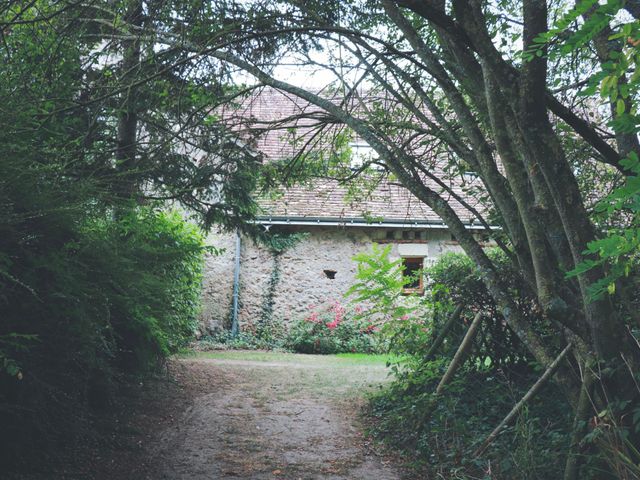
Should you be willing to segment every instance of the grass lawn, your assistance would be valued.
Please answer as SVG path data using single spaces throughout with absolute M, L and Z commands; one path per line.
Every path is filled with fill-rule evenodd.
M 264 351 L 242 350 L 223 350 L 219 351 L 188 351 L 181 354 L 180 357 L 185 358 L 205 358 L 227 360 L 247 361 L 258 362 L 269 362 L 322 365 L 339 367 L 342 366 L 367 366 L 365 365 L 385 367 L 388 362 L 393 363 L 399 361 L 400 357 L 392 355 L 380 354 L 349 353 L 345 353 L 330 355 L 316 355 L 300 354 L 284 352 Z
M 243 373 L 244 380 L 252 382 L 262 382 L 270 378 L 273 384 L 281 385 L 276 396 L 282 399 L 311 395 L 339 401 L 361 399 L 366 393 L 378 388 L 391 379 L 390 370 L 387 366 L 388 361 L 398 361 L 398 356 L 351 353 L 328 355 L 314 355 L 267 351 L 221 350 L 223 351 L 196 351 L 186 352 L 178 357 L 186 361 L 212 361 L 224 368 Z M 273 393 L 268 392 L 263 400 L 267 401 Z

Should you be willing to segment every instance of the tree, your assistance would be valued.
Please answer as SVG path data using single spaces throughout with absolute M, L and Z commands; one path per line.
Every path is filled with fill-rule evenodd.
M 11 2 L 3 12 L 0 23 L 3 33 L 3 71 L 14 98 L 4 98 L 5 105 L 20 104 L 20 110 L 30 112 L 33 130 L 74 120 L 73 131 L 67 131 L 67 140 L 77 144 L 73 176 L 92 179 L 103 194 L 101 200 L 109 205 L 130 201 L 140 203 L 151 200 L 177 201 L 198 214 L 206 227 L 215 224 L 234 227 L 253 215 L 256 206 L 250 193 L 255 187 L 258 158 L 215 114 L 216 106 L 240 99 L 246 90 L 231 85 L 226 71 L 218 65 L 208 65 L 206 58 L 179 49 L 163 47 L 152 37 L 143 36 L 141 29 L 152 28 L 173 35 L 196 35 L 204 29 L 211 35 L 223 35 L 226 27 L 210 25 L 209 16 L 226 15 L 224 6 L 209 9 L 186 2 L 162 3 L 124 0 L 116 2 Z M 45 89 L 34 93 L 34 86 L 44 81 L 52 87 L 66 83 L 64 95 L 54 95 Z M 7 121 L 5 132 L 10 138 L 17 128 Z M 48 65 L 48 70 L 30 69 L 31 63 Z M 217 67 L 218 76 L 208 74 Z
M 259 160 L 214 113 L 216 102 L 241 97 L 243 89 L 229 86 L 224 71 L 212 80 L 197 74 L 204 61 L 184 51 L 159 48 L 136 29 L 151 25 L 165 32 L 178 31 L 171 22 L 173 14 L 190 23 L 186 30 L 194 35 L 202 18 L 192 3 L 69 1 L 4 1 L 0 7 L 0 272 L 0 432 L 2 474 L 13 464 L 37 465 L 47 447 L 75 446 L 90 422 L 89 407 L 106 407 L 126 374 L 147 372 L 166 356 L 192 340 L 197 329 L 204 248 L 201 231 L 177 213 L 166 211 L 178 201 L 207 227 L 214 223 L 230 229 L 241 225 L 254 214 L 256 204 L 251 194 L 256 184 Z M 113 27 L 122 21 L 128 31 L 117 36 Z
M 636 19 L 637 1 L 598 7 L 594 1 L 581 2 L 573 10 L 563 2 L 549 3 L 536 0 L 485 2 L 475 0 L 308 2 L 233 2 L 141 3 L 134 0 L 125 2 L 66 3 L 60 14 L 70 15 L 87 56 L 104 55 L 111 40 L 122 58 L 114 67 L 102 60 L 93 64 L 98 80 L 88 78 L 77 110 L 55 109 L 55 113 L 84 110 L 89 125 L 99 125 L 109 135 L 88 135 L 90 165 L 117 182 L 120 168 L 136 177 L 131 186 L 118 191 L 143 198 L 149 181 L 155 186 L 151 191 L 168 190 L 167 197 L 189 200 L 193 186 L 183 178 L 199 178 L 180 150 L 167 148 L 161 139 L 177 139 L 184 144 L 191 138 L 221 137 L 230 131 L 209 113 L 223 101 L 264 85 L 293 94 L 327 112 L 322 119 L 327 125 L 342 125 L 370 144 L 390 174 L 443 219 L 480 271 L 504 318 L 542 367 L 548 367 L 570 342 L 574 345 L 571 360 L 563 363 L 553 377 L 576 410 L 577 424 L 583 420 L 585 394 L 611 424 L 623 424 L 638 404 L 638 392 L 628 374 L 638 370 L 640 355 L 628 323 L 634 307 L 633 289 L 617 288 L 594 299 L 592 289 L 607 278 L 607 262 L 596 262 L 586 250 L 600 235 L 587 208 L 590 192 L 580 190 L 583 173 L 594 168 L 616 179 L 634 174 L 624 157 L 640 153 L 635 131 L 622 128 L 610 130 L 635 110 L 636 90 L 623 88 L 625 95 L 605 98 L 606 110 L 596 95 L 577 96 L 593 74 L 622 54 L 626 37 L 635 42 L 635 26 L 611 43 L 607 29 L 616 30 L 615 14 L 623 8 Z M 488 197 L 489 223 L 499 223 L 503 229 L 497 236 L 554 329 L 553 339 L 543 338 L 518 312 L 499 271 L 448 204 L 448 175 L 467 170 L 476 172 Z M 326 69 L 337 78 L 330 95 L 282 81 L 274 67 L 281 58 Z M 239 70 L 250 74 L 258 81 L 245 89 L 225 91 L 223 81 Z M 625 72 L 616 76 L 618 86 L 633 86 L 636 79 Z M 573 47 L 550 56 L 548 41 L 553 46 L 573 41 Z M 554 18 L 566 19 L 555 36 L 546 37 Z M 143 132 L 162 155 L 140 147 Z M 186 111 L 171 95 L 189 91 Z M 596 385 L 578 372 L 596 371 L 601 381 Z M 446 170 L 435 169 L 433 159 L 450 164 Z M 14 25 L 26 16 L 19 11 L 11 16 Z M 200 188 L 226 171 L 206 176 Z M 570 35 L 582 25 L 589 27 L 583 35 Z M 175 125 L 187 126 L 183 134 L 175 135 Z M 215 151 L 212 158 L 226 158 L 224 151 Z M 136 137 L 136 156 L 128 148 Z M 595 53 L 579 47 L 594 44 Z M 637 282 L 634 270 L 626 280 Z M 242 198 L 242 182 L 235 191 Z M 588 113 L 602 118 L 594 123 Z M 591 259 L 590 268 L 579 268 Z
M 595 2 L 582 2 L 573 10 L 564 3 L 534 1 L 485 3 L 477 0 L 432 1 L 384 0 L 377 2 L 349 2 L 327 10 L 314 3 L 281 2 L 270 8 L 282 14 L 271 32 L 257 31 L 251 26 L 237 28 L 235 45 L 260 36 L 282 45 L 294 38 L 331 53 L 319 57 L 314 49 L 300 48 L 291 58 L 328 69 L 335 74 L 338 98 L 280 80 L 272 68 L 274 64 L 235 53 L 225 42 L 184 42 L 183 48 L 202 53 L 254 75 L 258 83 L 293 94 L 326 111 L 329 122 L 347 126 L 372 147 L 391 174 L 439 215 L 480 269 L 489 290 L 512 329 L 541 365 L 547 368 L 566 345 L 574 343 L 573 359 L 562 364 L 554 377 L 582 421 L 579 403 L 584 390 L 611 423 L 623 422 L 629 409 L 638 406 L 638 391 L 629 380 L 629 372 L 637 371 L 640 355 L 628 321 L 634 307 L 616 290 L 594 298 L 592 289 L 607 277 L 606 265 L 592 261 L 587 269 L 578 267 L 593 259 L 587 248 L 600 235 L 586 207 L 587 192 L 581 191 L 578 176 L 590 165 L 598 165 L 614 177 L 634 175 L 624 157 L 639 153 L 636 132 L 607 128 L 609 119 L 615 124 L 636 105 L 635 90 L 611 101 L 613 108 L 607 113 L 596 96 L 581 98 L 576 94 L 594 72 L 618 55 L 625 41 L 608 42 L 608 29 L 615 29 L 614 15 L 623 4 L 598 10 Z M 552 341 L 542 338 L 519 314 L 497 269 L 446 201 L 447 181 L 430 163 L 436 146 L 441 160 L 445 155 L 453 169 L 477 172 L 508 244 L 508 252 L 557 334 Z M 582 42 L 595 45 L 595 56 L 589 49 L 570 49 L 550 58 L 545 36 L 554 18 L 562 18 L 570 10 L 564 32 L 596 17 L 597 26 Z M 605 373 L 596 388 L 589 382 L 590 376 L 575 373 L 592 369 Z M 597 124 L 581 114 L 581 107 L 603 119 Z M 636 2 L 627 2 L 625 9 L 637 15 Z M 426 180 L 438 182 L 441 189 L 433 189 Z M 427 157 L 424 145 L 435 146 Z M 627 84 L 625 76 L 619 76 L 619 84 Z M 628 281 L 637 282 L 635 271 Z M 624 406 L 615 412 L 611 405 Z

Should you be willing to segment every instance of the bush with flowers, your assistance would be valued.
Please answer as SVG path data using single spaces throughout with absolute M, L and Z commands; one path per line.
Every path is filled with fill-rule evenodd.
M 377 333 L 378 328 L 375 324 L 361 318 L 357 315 L 361 309 L 359 306 L 344 305 L 337 300 L 321 306 L 310 305 L 308 314 L 291 325 L 285 344 L 291 350 L 301 353 L 323 354 L 344 353 L 375 353 L 381 350 L 380 342 Z

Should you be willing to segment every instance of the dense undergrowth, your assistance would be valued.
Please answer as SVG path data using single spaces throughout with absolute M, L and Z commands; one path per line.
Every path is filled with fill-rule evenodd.
M 446 254 L 425 272 L 428 290 L 425 296 L 408 299 L 401 294 L 404 280 L 399 273 L 402 265 L 389 259 L 389 249 L 374 249 L 373 253 L 360 255 L 359 282 L 352 290 L 360 300 L 367 299 L 375 304 L 369 314 L 388 319 L 382 330 L 392 353 L 403 359 L 391 364 L 395 380 L 371 397 L 367 412 L 372 436 L 403 454 L 409 465 L 426 478 L 493 479 L 539 479 L 562 478 L 572 427 L 571 409 L 556 386 L 551 381 L 520 411 L 516 418 L 481 455 L 474 452 L 539 377 L 541 371 L 509 328 L 492 301 L 471 261 L 463 254 Z M 546 325 L 506 258 L 497 250 L 488 253 L 500 265 L 502 274 L 508 278 L 519 307 L 540 334 L 548 337 Z M 452 359 L 472 319 L 479 312 L 483 312 L 483 320 L 464 364 L 441 394 L 436 394 L 436 388 Z M 611 478 L 602 476 L 600 459 L 594 455 L 587 455 L 580 478 Z M 462 305 L 460 318 L 447 333 L 441 345 L 435 351 L 432 346 L 457 306 Z M 589 445 L 584 445 L 582 450 L 589 452 Z
M 21 471 L 48 465 L 47 459 L 73 450 L 91 435 L 93 414 L 116 401 L 121 386 L 157 368 L 165 357 L 193 340 L 200 300 L 201 268 L 205 247 L 199 230 L 152 197 L 170 198 L 187 207 L 211 191 L 212 177 L 226 181 L 225 186 L 235 185 L 209 164 L 196 165 L 187 155 L 179 155 L 165 135 L 146 127 L 145 150 L 136 145 L 127 145 L 129 162 L 122 153 L 123 102 L 113 92 L 122 90 L 110 84 L 122 80 L 116 65 L 94 61 L 97 53 L 84 28 L 71 20 L 71 10 L 43 1 L 20 6 L 16 3 L 0 12 L 4 27 L 0 59 L 0 478 L 18 462 Z M 148 88 L 143 104 L 158 113 L 156 122 L 176 120 L 159 93 L 169 88 L 165 76 Z M 214 208 L 206 212 L 208 222 L 230 218 L 243 207 L 240 201 L 231 215 Z M 243 197 L 250 195 L 250 181 L 237 188 Z M 139 98 L 140 92 L 126 88 L 128 98 Z M 29 21 L 35 14 L 47 21 Z M 246 170 L 235 168 L 232 173 L 244 174 Z
M 515 423 L 503 432 L 494 443 L 487 454 L 477 458 L 472 455 L 475 448 L 485 439 L 536 379 L 532 372 L 516 377 L 488 369 L 484 371 L 468 368 L 461 372 L 443 395 L 436 397 L 434 391 L 447 366 L 442 362 L 434 361 L 418 367 L 408 367 L 396 375 L 392 384 L 371 398 L 368 410 L 371 434 L 394 449 L 404 454 L 408 464 L 415 469 L 435 478 L 547 479 L 561 476 L 567 451 L 571 419 L 569 407 L 553 385 L 549 385 L 521 413 Z
M 0 228 L 0 366 L 0 438 L 2 463 L 6 465 L 18 458 L 24 463 L 46 454 L 49 448 L 78 444 L 88 432 L 92 412 L 109 405 L 126 378 L 152 371 L 163 358 L 189 342 L 195 334 L 199 304 L 203 241 L 198 229 L 183 221 L 180 215 L 151 207 L 132 207 L 116 212 L 88 210 L 81 217 L 78 211 L 51 209 L 45 204 L 32 204 L 27 211 L 22 203 L 10 203 L 5 189 L 2 204 L 11 221 Z

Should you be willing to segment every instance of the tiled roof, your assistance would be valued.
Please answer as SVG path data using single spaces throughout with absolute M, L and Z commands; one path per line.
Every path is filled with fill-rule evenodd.
M 308 117 L 315 116 L 319 119 L 326 118 L 327 113 L 318 107 L 290 94 L 282 92 L 269 88 L 264 88 L 249 96 L 236 108 L 223 110 L 222 115 L 234 130 L 241 131 L 245 128 L 252 130 L 251 141 L 252 147 L 263 155 L 266 160 L 280 160 L 296 154 L 296 148 L 291 142 L 291 129 L 294 125 L 299 135 L 310 134 L 314 126 L 319 121 Z M 255 132 L 263 128 L 263 132 L 256 137 Z
M 348 187 L 335 180 L 319 179 L 310 184 L 290 187 L 274 199 L 262 198 L 258 201 L 261 208 L 260 219 L 273 217 L 303 219 L 381 219 L 398 222 L 442 223 L 438 215 L 399 184 L 387 180 L 382 182 L 371 192 L 365 192 L 361 195 L 350 195 Z M 326 115 L 325 111 L 294 96 L 271 89 L 264 89 L 250 97 L 234 112 L 234 117 L 254 128 L 264 126 L 265 131 L 252 146 L 268 160 L 276 160 L 291 157 L 296 150 L 287 137 L 288 129 L 295 125 L 300 135 L 308 134 L 317 120 L 306 118 L 295 121 L 291 118 L 305 113 L 319 118 Z M 462 190 L 462 178 L 449 184 L 454 192 L 475 208 L 482 210 L 479 201 Z M 470 223 L 473 215 L 447 193 L 442 193 L 443 197 L 448 200 L 463 222 Z M 427 179 L 426 184 L 434 190 L 440 192 L 442 188 Z M 266 129 L 275 123 L 281 122 L 279 130 Z
M 282 217 L 300 219 L 306 218 L 317 219 L 364 219 L 369 221 L 381 219 L 388 222 L 410 223 L 414 222 L 441 223 L 441 218 L 425 204 L 412 195 L 403 187 L 394 182 L 384 181 L 370 193 L 364 193 L 357 201 L 352 199 L 347 187 L 334 180 L 316 180 L 311 185 L 288 188 L 283 195 L 275 200 L 263 199 L 259 203 L 262 209 L 261 217 Z M 472 217 L 471 213 L 450 196 L 449 203 L 465 223 L 469 223 Z

